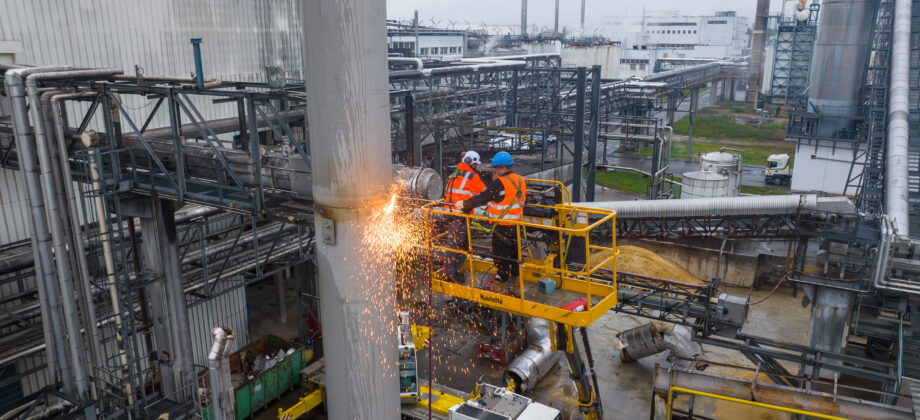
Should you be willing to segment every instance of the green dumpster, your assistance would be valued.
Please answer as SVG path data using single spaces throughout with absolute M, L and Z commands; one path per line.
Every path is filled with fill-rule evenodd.
M 275 336 L 267 336 L 250 344 L 230 356 L 231 379 L 234 384 L 236 420 L 242 420 L 248 418 L 291 389 L 299 379 L 298 374 L 307 362 L 306 357 L 312 357 L 312 352 L 305 350 L 304 346 Z M 290 348 L 295 350 L 273 366 L 257 374 L 254 370 L 255 360 L 258 356 L 264 360 L 266 354 L 273 358 L 280 351 L 287 352 Z M 209 399 L 203 397 L 202 420 L 213 420 L 213 414 Z M 209 388 L 208 371 L 204 370 L 199 373 L 199 386 L 205 389 Z

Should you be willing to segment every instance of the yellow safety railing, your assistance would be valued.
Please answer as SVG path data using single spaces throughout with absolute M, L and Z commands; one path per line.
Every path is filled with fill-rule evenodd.
M 680 387 L 671 387 L 668 392 L 667 411 L 667 419 L 672 418 L 672 406 L 675 393 L 688 394 L 712 398 L 751 406 L 812 417 L 815 418 L 833 420 L 847 420 L 846 418 L 804 410 L 786 407 L 736 398 L 728 396 L 701 391 Z
M 483 278 L 490 278 L 494 270 L 494 256 L 474 252 L 474 225 L 492 226 L 495 220 L 489 217 L 448 211 L 445 201 L 424 205 L 427 245 L 433 254 L 442 252 L 460 254 L 466 257 L 463 269 L 465 285 L 448 281 L 443 269 L 431 263 L 432 291 L 450 296 L 475 301 L 484 306 L 529 317 L 538 317 L 570 326 L 581 327 L 589 325 L 616 304 L 616 257 L 615 236 L 608 232 L 604 235 L 597 235 L 598 230 L 605 225 L 614 226 L 615 212 L 607 210 L 571 205 L 569 192 L 560 182 L 526 179 L 527 183 L 541 183 L 558 184 L 563 192 L 563 204 L 555 205 L 534 204 L 527 206 L 545 209 L 545 215 L 535 216 L 526 214 L 520 221 L 501 220 L 514 225 L 517 248 L 517 261 L 521 273 L 514 295 L 499 293 L 483 287 Z M 450 229 L 435 230 L 434 221 L 439 219 L 445 225 L 461 220 L 468 239 L 465 249 L 451 245 Z M 546 255 L 536 255 L 522 239 L 537 231 L 554 239 L 546 250 Z M 542 279 L 554 282 L 556 293 L 526 292 L 525 283 L 537 283 Z M 575 240 L 584 242 L 584 264 L 567 264 Z M 592 261 L 592 254 L 599 252 L 607 254 L 599 261 Z M 582 306 L 576 309 L 571 308 L 581 299 Z

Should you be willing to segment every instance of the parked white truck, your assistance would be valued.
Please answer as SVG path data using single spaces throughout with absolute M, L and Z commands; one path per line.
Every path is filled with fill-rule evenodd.
M 765 183 L 779 185 L 791 185 L 792 168 L 790 164 L 790 157 L 788 153 L 770 155 L 767 159 L 765 171 Z

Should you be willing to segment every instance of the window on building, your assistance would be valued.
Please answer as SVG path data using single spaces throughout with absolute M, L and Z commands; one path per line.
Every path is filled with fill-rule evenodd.
M 644 71 L 646 70 L 646 64 L 640 64 L 639 66 L 639 70 Z
M 693 34 L 696 34 L 698 32 L 695 30 L 693 30 Z
M 428 53 L 429 49 L 426 47 L 422 47 L 420 50 L 420 55 L 428 55 Z
M 448 47 L 440 47 L 440 53 L 443 54 L 448 54 Z
M 630 64 L 630 70 L 636 70 L 636 64 L 632 63 L 634 64 Z

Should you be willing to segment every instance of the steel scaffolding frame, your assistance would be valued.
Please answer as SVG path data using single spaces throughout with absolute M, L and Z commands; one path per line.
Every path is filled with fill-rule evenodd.
M 772 103 L 790 104 L 799 100 L 806 91 L 816 32 L 816 27 L 819 5 L 814 4 L 810 6 L 808 19 L 803 21 L 793 20 L 780 23 L 777 29 L 772 77 L 770 87 L 770 99 Z

